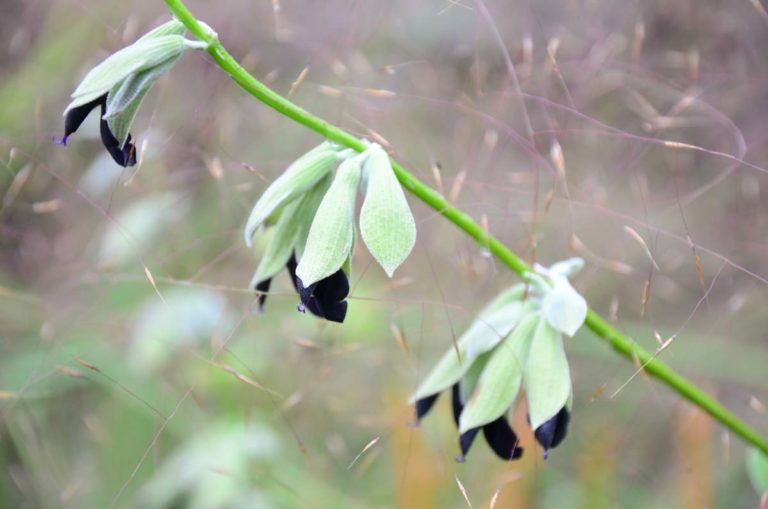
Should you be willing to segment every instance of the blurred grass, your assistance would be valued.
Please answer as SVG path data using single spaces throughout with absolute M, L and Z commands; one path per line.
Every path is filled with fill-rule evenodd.
M 743 469 L 744 447 L 657 384 L 640 375 L 613 396 L 636 370 L 583 332 L 567 343 L 575 384 L 574 418 L 568 439 L 544 463 L 520 408 L 512 419 L 527 451 L 522 462 L 500 464 L 479 440 L 465 465 L 455 464 L 456 436 L 446 399 L 419 428 L 412 428 L 407 398 L 419 378 L 490 297 L 515 280 L 432 212 L 413 202 L 420 235 L 414 254 L 390 283 L 361 246 L 355 257 L 350 315 L 342 327 L 295 313 L 296 299 L 285 274 L 277 277 L 264 315 L 254 314 L 253 296 L 245 288 L 263 244 L 250 254 L 240 242 L 244 218 L 259 192 L 296 156 L 317 142 L 315 137 L 246 97 L 202 55 L 190 55 L 152 90 L 133 132 L 146 149 L 141 166 L 119 173 L 103 155 L 94 124 L 83 127 L 66 150 L 48 143 L 62 129 L 61 112 L 76 81 L 98 60 L 165 18 L 156 1 L 123 5 L 67 1 L 26 3 L 6 14 L 15 20 L 0 68 L 0 507 L 240 507 L 466 507 L 457 478 L 474 506 L 535 507 L 756 507 L 758 500 Z M 576 253 L 589 262 L 577 285 L 599 311 L 611 315 L 646 348 L 656 349 L 655 336 L 679 335 L 661 356 L 761 430 L 766 430 L 766 240 L 766 173 L 713 154 L 649 144 L 654 139 L 675 140 L 730 154 L 766 168 L 765 99 L 767 24 L 753 5 L 690 2 L 488 3 L 518 73 L 535 133 L 536 153 L 525 147 L 521 104 L 511 85 L 498 47 L 476 8 L 444 2 L 328 2 L 322 5 L 283 2 L 277 18 L 268 2 L 191 5 L 251 71 L 284 94 L 307 65 L 310 73 L 292 99 L 360 135 L 385 137 L 402 159 L 517 250 L 546 264 Z M 640 233 L 660 266 L 642 303 L 651 263 L 624 225 Z M 564 153 L 566 188 L 548 158 L 555 138 Z M 557 38 L 557 75 L 547 52 Z M 697 274 L 693 253 L 701 258 L 704 288 Z M 402 333 L 407 350 L 394 341 L 392 326 Z M 157 292 L 147 280 L 145 266 L 157 283 Z

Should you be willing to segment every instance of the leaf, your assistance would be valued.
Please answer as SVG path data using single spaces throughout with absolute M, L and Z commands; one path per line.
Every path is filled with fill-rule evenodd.
M 751 448 L 747 453 L 745 460 L 747 472 L 752 485 L 759 495 L 768 492 L 768 455 L 755 448 Z
M 158 79 L 172 68 L 182 55 L 178 54 L 155 66 L 140 72 L 133 74 L 110 90 L 108 94 L 106 112 L 104 116 L 108 123 L 110 130 L 122 147 L 126 141 L 137 111 L 145 95 Z
M 555 415 L 566 405 L 571 393 L 571 383 L 568 363 L 565 355 L 562 338 L 559 332 L 551 327 L 547 319 L 540 316 L 531 342 L 529 354 L 525 366 L 524 379 L 528 400 L 528 405 L 531 428 L 536 429 Z
M 295 273 L 301 280 L 305 288 L 331 275 L 339 270 L 351 253 L 354 240 L 354 217 L 357 188 L 360 177 L 360 164 L 354 159 L 347 159 L 341 164 L 331 185 L 319 206 L 309 231 L 304 252 Z
M 367 181 L 365 198 L 361 209 L 360 226 L 362 237 L 371 254 L 390 277 L 401 263 L 406 259 L 415 244 L 416 236 L 415 222 L 402 189 L 394 173 L 388 155 L 379 145 L 371 145 L 368 150 L 369 154 L 366 160 L 365 169 Z
M 479 379 L 476 387 L 470 397 L 461 415 L 459 433 L 463 433 L 471 429 L 490 423 L 505 413 L 513 404 L 520 390 L 525 363 L 531 339 L 539 321 L 538 314 L 530 313 L 523 318 L 514 330 L 493 352 Z
M 86 103 L 106 93 L 116 85 L 132 74 L 151 68 L 180 54 L 185 48 L 183 36 L 171 34 L 141 40 L 116 52 L 92 69 L 85 77 L 72 95 L 73 100 L 67 108 L 67 110 Z
M 554 287 L 545 294 L 542 304 L 542 312 L 546 317 L 550 325 L 557 330 L 567 335 L 572 337 L 582 325 L 585 320 L 587 312 L 587 305 L 585 300 L 570 284 L 567 279 L 558 277 L 554 281 Z
M 285 207 L 278 221 L 273 235 L 269 242 L 249 286 L 253 289 L 258 283 L 270 278 L 283 269 L 299 242 L 304 243 L 307 232 L 320 202 L 328 189 L 332 179 L 329 174 L 319 182 L 301 198 L 292 202 Z
M 462 378 L 474 361 L 481 355 L 492 349 L 514 329 L 523 314 L 531 310 L 531 305 L 517 301 L 511 301 L 496 309 L 484 318 L 478 318 L 461 337 L 458 341 L 459 358 L 454 347 L 449 348 L 421 384 L 411 398 L 412 402 L 427 396 L 439 393 L 450 387 Z
M 245 242 L 251 248 L 253 236 L 258 228 L 276 211 L 311 188 L 321 179 L 331 171 L 333 165 L 338 159 L 337 153 L 333 145 L 328 142 L 323 142 L 292 163 L 264 192 L 255 205 L 248 219 L 245 229 Z

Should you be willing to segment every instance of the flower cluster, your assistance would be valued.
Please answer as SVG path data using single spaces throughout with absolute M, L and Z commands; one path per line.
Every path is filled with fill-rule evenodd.
M 274 225 L 274 231 L 250 284 L 259 294 L 259 306 L 263 309 L 272 279 L 283 267 L 287 268 L 293 285 L 300 297 L 299 309 L 330 321 L 343 323 L 347 312 L 351 262 L 356 240 L 355 217 L 358 188 L 362 186 L 365 197 L 360 212 L 359 224 L 361 235 L 371 254 L 390 277 L 412 250 L 416 236 L 415 222 L 386 152 L 378 145 L 372 144 L 361 154 L 342 149 L 329 142 L 324 142 L 295 161 L 265 191 L 254 206 L 245 228 L 245 241 L 250 247 L 254 235 L 260 228 Z M 333 169 L 338 161 L 342 161 L 334 175 Z
M 177 20 L 171 20 L 146 34 L 131 45 L 114 53 L 90 71 L 72 94 L 72 101 L 65 110 L 64 136 L 57 143 L 65 146 L 70 135 L 77 131 L 93 109 L 100 108 L 100 132 L 102 143 L 117 164 L 125 167 L 136 165 L 136 149 L 129 132 L 138 109 L 145 95 L 158 79 L 173 67 L 186 48 L 204 49 L 206 45 L 200 42 L 184 39 L 185 26 Z
M 570 284 L 568 278 L 580 270 L 584 263 L 580 258 L 573 258 L 546 268 L 536 265 L 533 272 L 527 275 L 527 283 L 515 286 L 502 293 L 481 312 L 478 318 L 457 342 L 456 348 L 449 349 L 421 384 L 411 399 L 415 406 L 417 420 L 421 420 L 432 408 L 441 392 L 451 388 L 453 413 L 459 431 L 460 461 L 464 458 L 481 428 L 490 448 L 502 459 L 509 460 L 523 456 L 517 436 L 507 421 L 507 413 L 513 408 L 523 387 L 527 395 L 529 422 L 546 458 L 550 449 L 559 445 L 565 437 L 570 419 L 572 403 L 572 388 L 568 363 L 565 355 L 562 334 L 571 336 L 583 325 L 587 310 L 586 303 Z

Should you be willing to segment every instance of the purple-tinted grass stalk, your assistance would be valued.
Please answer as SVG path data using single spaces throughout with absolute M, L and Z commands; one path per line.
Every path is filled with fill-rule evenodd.
M 768 440 L 697 386 L 640 346 L 593 310 L 589 309 L 584 323 L 596 336 L 609 344 L 620 354 L 631 361 L 639 363 L 645 372 L 661 381 L 693 404 L 705 411 L 727 428 L 747 442 L 768 454 Z M 364 141 L 310 113 L 274 91 L 259 81 L 241 66 L 226 50 L 215 35 L 203 27 L 181 0 L 166 0 L 166 4 L 174 16 L 185 25 L 192 34 L 208 45 L 207 50 L 218 66 L 249 94 L 274 109 L 281 114 L 314 131 L 329 140 L 359 152 L 363 151 L 368 147 Z M 532 271 L 531 267 L 500 241 L 488 233 L 468 215 L 452 205 L 438 192 L 425 184 L 396 162 L 392 160 L 392 166 L 400 184 L 416 197 L 439 213 L 493 254 L 497 259 L 520 276 Z

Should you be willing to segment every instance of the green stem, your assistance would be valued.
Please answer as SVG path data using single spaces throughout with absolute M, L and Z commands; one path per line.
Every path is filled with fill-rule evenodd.
M 743 439 L 768 454 L 768 440 L 691 382 L 638 345 L 592 310 L 588 310 L 585 324 L 595 335 L 611 345 L 615 350 L 631 361 L 641 363 L 645 372 L 657 378 L 695 405 L 699 407 Z M 282 114 L 315 131 L 327 139 L 360 152 L 367 148 L 364 141 L 306 111 L 264 85 L 244 69 L 223 47 L 216 36 L 208 32 L 191 13 L 181 0 L 166 0 L 169 10 L 197 37 L 208 44 L 208 51 L 220 68 L 231 76 L 245 91 Z M 421 181 L 393 160 L 393 167 L 399 181 L 409 191 L 491 252 L 495 257 L 520 276 L 530 271 L 530 266 L 497 239 L 488 233 L 468 215 L 450 204 L 442 195 Z

